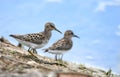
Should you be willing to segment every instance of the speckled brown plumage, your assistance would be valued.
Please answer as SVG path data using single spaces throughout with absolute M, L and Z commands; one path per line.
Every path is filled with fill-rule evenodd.
M 47 38 L 46 37 L 43 33 L 33 33 L 33 34 L 19 35 L 10 35 L 13 37 L 17 39 L 23 40 L 24 41 L 33 43 L 37 44 L 41 44 L 45 41 L 43 40 L 50 40 Z M 50 36 L 49 35 L 49 37 L 50 37 Z
M 43 32 L 29 34 L 21 35 L 9 35 L 14 38 L 20 43 L 25 45 L 29 47 L 29 49 L 30 49 L 37 51 L 34 49 L 40 48 L 46 45 L 50 39 L 51 35 L 52 35 L 51 32 L 53 30 L 55 30 L 61 33 L 58 29 L 56 29 L 54 24 L 50 22 L 48 22 L 45 24 L 45 28 Z
M 56 42 L 51 46 L 49 48 L 45 49 L 45 52 L 50 52 L 48 53 L 56 54 L 55 59 L 58 60 L 57 57 L 57 55 L 63 55 L 63 53 L 71 49 L 73 45 L 72 39 L 70 38 L 75 37 L 80 38 L 78 36 L 74 34 L 71 30 L 67 30 L 64 35 L 64 37 Z M 62 57 L 61 58 L 62 60 Z
M 62 50 L 67 50 L 71 49 L 73 44 L 71 39 L 67 39 L 63 38 L 64 39 L 59 40 L 55 43 L 48 49 L 53 50 L 61 50 L 62 53 Z

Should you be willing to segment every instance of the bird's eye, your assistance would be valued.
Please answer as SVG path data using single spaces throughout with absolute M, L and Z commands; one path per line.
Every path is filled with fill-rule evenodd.
M 73 35 L 73 32 L 70 32 L 71 35 Z
M 55 27 L 53 25 L 49 25 L 53 28 Z

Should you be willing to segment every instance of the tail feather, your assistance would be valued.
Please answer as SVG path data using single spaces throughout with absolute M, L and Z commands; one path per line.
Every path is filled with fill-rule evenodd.
M 9 36 L 16 38 L 18 37 L 15 35 L 10 34 L 12 35 Z
M 50 50 L 47 49 L 43 52 L 48 52 Z
M 50 50 L 48 49 L 41 49 L 45 51 L 43 52 L 48 52 Z

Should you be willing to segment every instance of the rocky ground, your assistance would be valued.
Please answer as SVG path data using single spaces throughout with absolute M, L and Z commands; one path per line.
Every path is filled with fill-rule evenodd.
M 2 37 L 0 39 L 0 77 L 74 77 L 72 76 L 63 76 L 59 74 L 72 74 L 70 75 L 76 74 L 80 76 L 74 76 L 77 77 L 120 77 L 120 75 L 118 75 L 112 74 L 112 70 L 105 71 L 101 69 L 90 67 L 86 67 L 85 65 L 81 64 L 77 64 L 69 62 L 63 61 L 56 61 L 50 58 L 43 56 L 27 52 L 28 51 L 24 49 L 19 47 L 15 46 L 12 44 L 7 40 Z M 85 76 L 82 76 L 83 75 Z

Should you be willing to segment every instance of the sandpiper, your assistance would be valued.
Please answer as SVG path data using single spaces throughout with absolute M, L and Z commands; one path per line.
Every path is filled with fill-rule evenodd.
M 53 44 L 53 45 L 46 49 L 44 49 L 46 53 L 47 52 L 50 53 L 55 54 L 55 60 L 60 60 L 62 60 L 63 54 L 64 53 L 71 49 L 73 45 L 72 39 L 70 38 L 75 37 L 80 38 L 78 36 L 74 34 L 72 30 L 68 30 L 64 33 L 64 37 Z M 57 54 L 59 57 L 59 59 L 58 59 Z M 60 58 L 60 56 L 61 56 L 61 57 Z
M 62 32 L 58 30 L 55 26 L 55 24 L 51 22 L 47 22 L 45 25 L 44 31 L 42 32 L 29 34 L 21 35 L 9 35 L 14 38 L 20 43 L 29 47 L 28 51 L 33 51 L 33 53 L 36 53 L 37 55 L 37 53 L 36 49 L 44 47 L 48 42 L 50 39 L 52 34 L 51 31 L 54 30 L 58 31 L 59 33 L 63 33 Z

